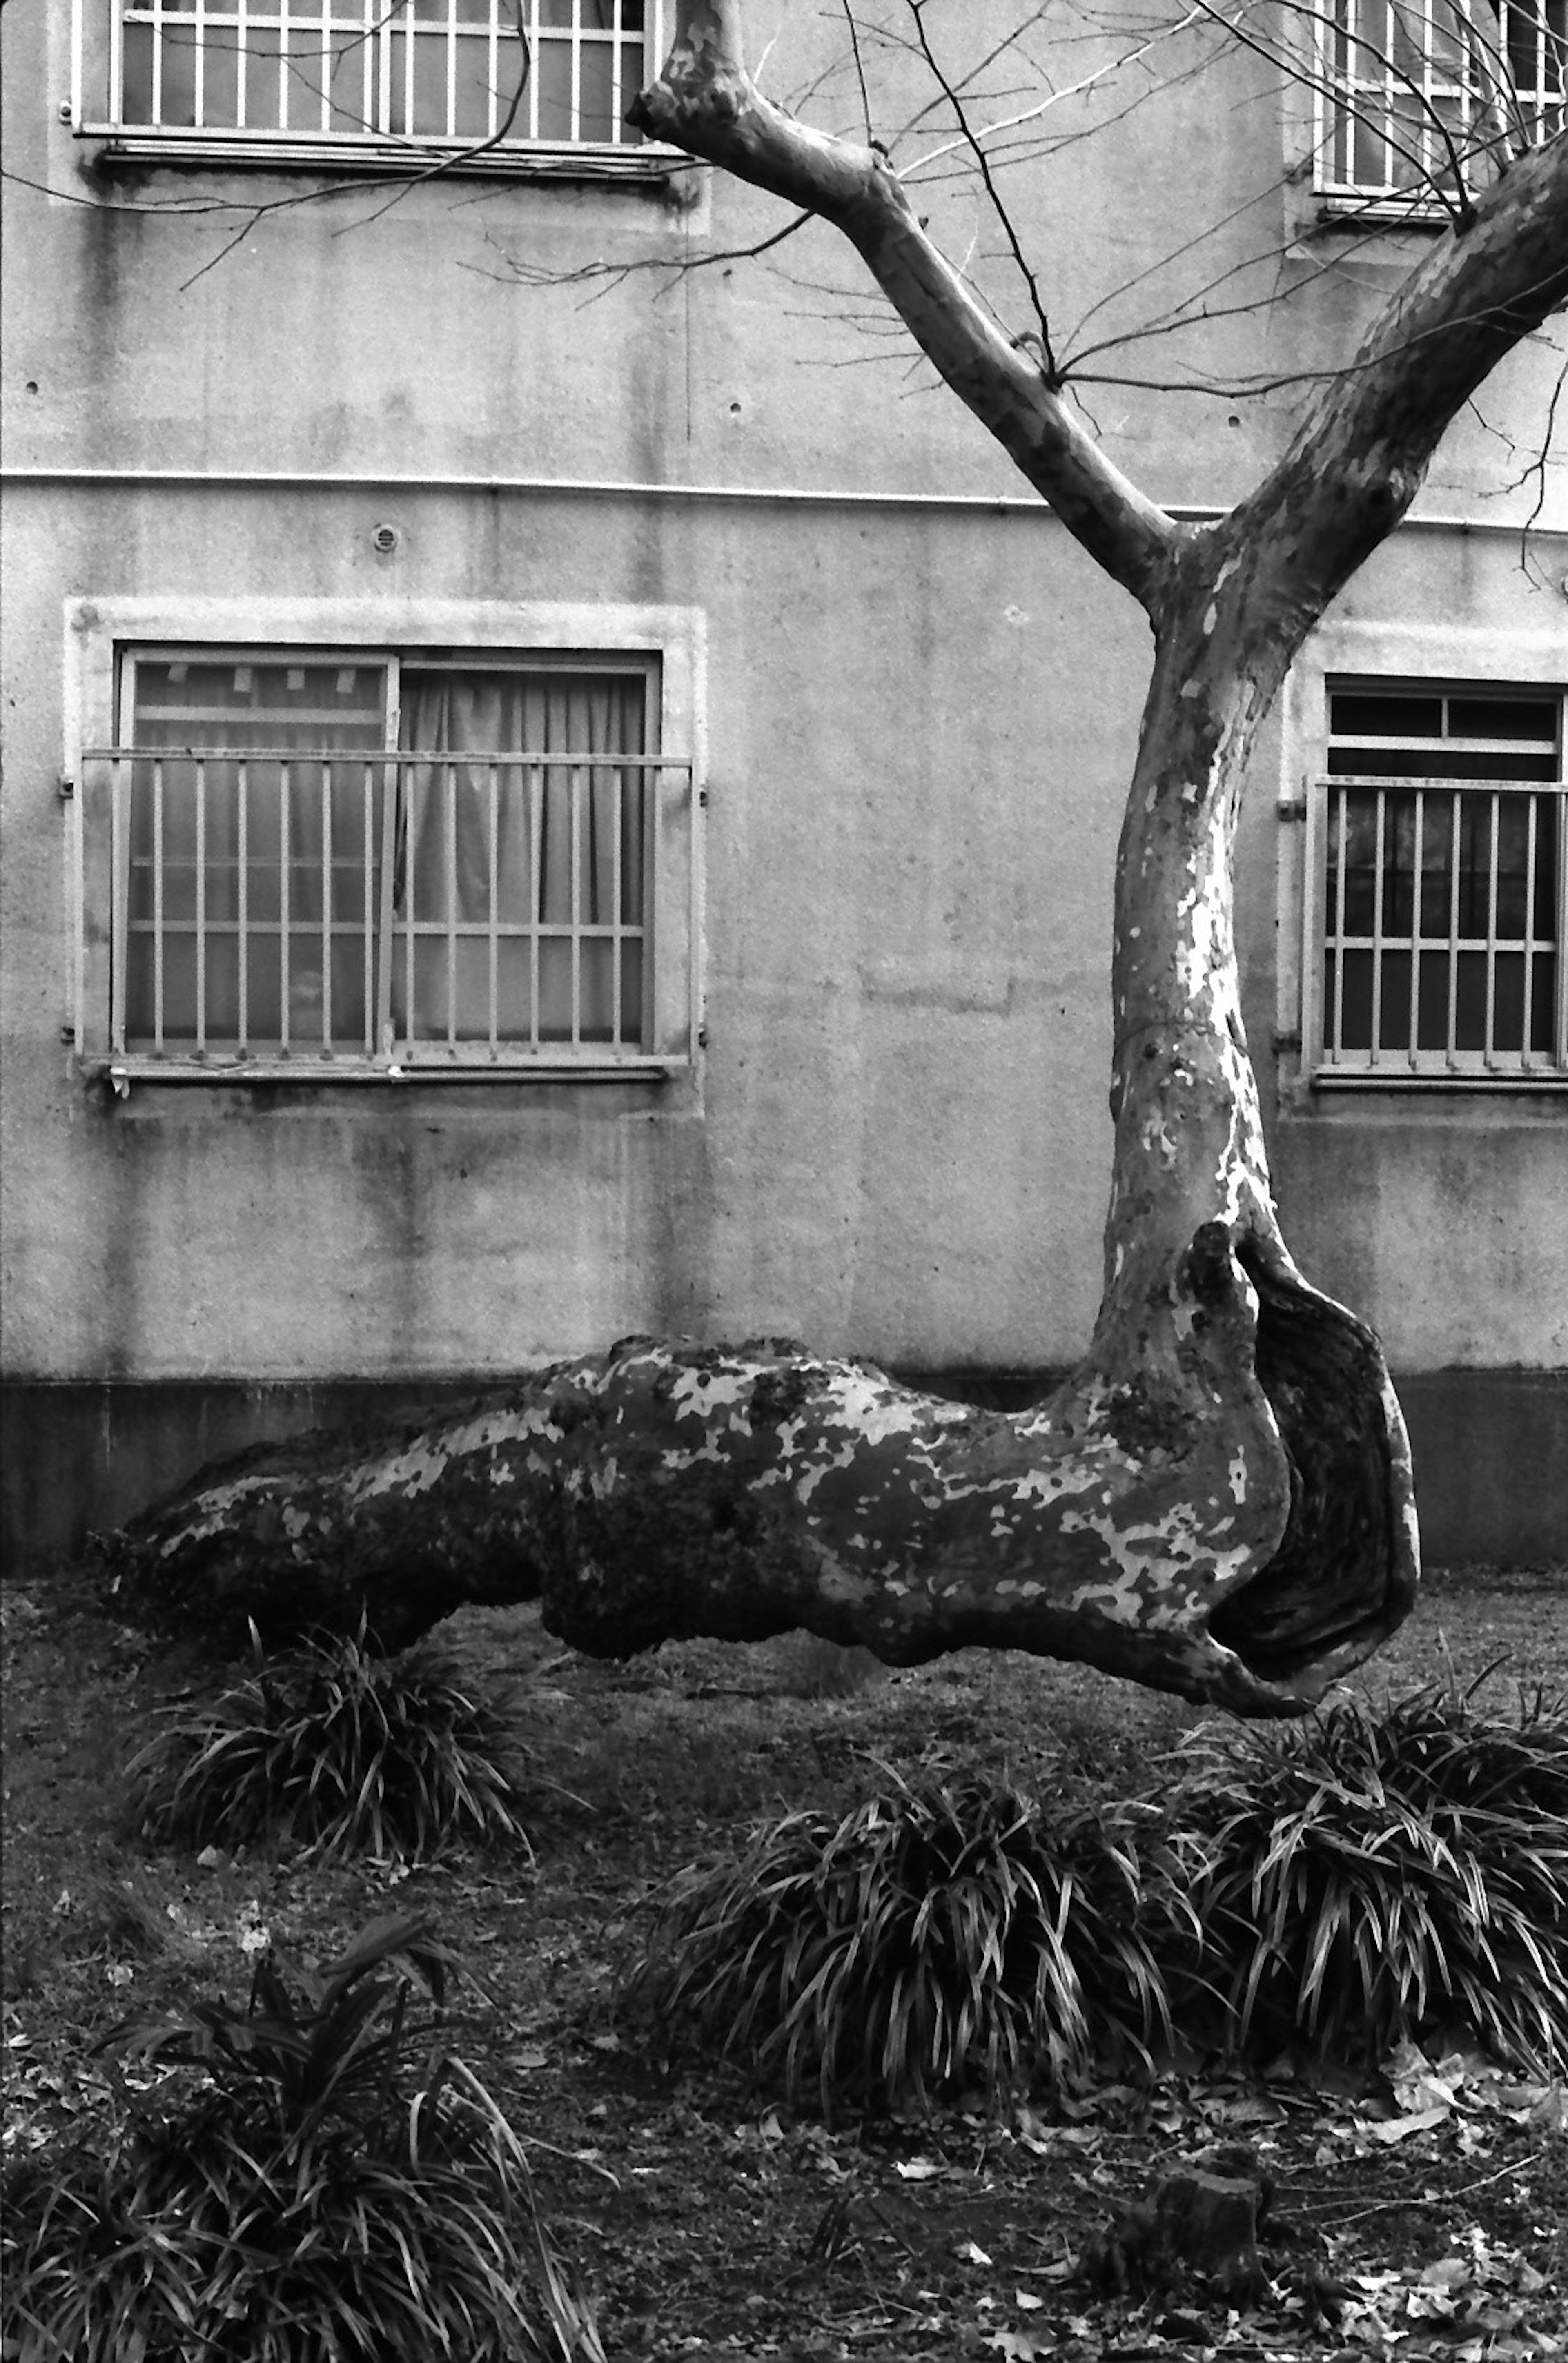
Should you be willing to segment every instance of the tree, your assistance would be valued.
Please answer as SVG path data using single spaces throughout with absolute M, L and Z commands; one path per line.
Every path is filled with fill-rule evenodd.
M 741 0 L 680 0 L 671 57 L 632 110 L 641 128 L 840 230 L 921 349 L 1090 554 L 1147 612 L 1154 665 L 1118 852 L 1113 951 L 1115 1149 L 1102 1304 L 1087 1353 L 1059 1392 L 1013 1418 L 920 1397 L 874 1371 L 817 1360 L 784 1340 L 712 1349 L 634 1339 L 393 1434 L 318 1437 L 240 1456 L 137 1521 L 108 1547 L 121 1591 L 191 1619 L 350 1622 L 364 1599 L 384 1639 L 406 1638 L 462 1600 L 541 1597 L 550 1628 L 584 1648 L 617 1654 L 695 1632 L 754 1638 L 797 1625 L 905 1664 L 972 1641 L 1078 1659 L 1247 1713 L 1297 1711 L 1379 1645 L 1410 1607 L 1419 1567 L 1407 1444 L 1392 1383 L 1372 1332 L 1301 1275 L 1279 1232 L 1239 1000 L 1229 853 L 1251 748 L 1294 657 L 1329 601 L 1408 509 L 1442 432 L 1502 358 L 1568 297 L 1568 132 L 1533 144 L 1499 105 L 1460 148 L 1445 130 L 1439 188 L 1449 218 L 1344 367 L 1314 386 L 1284 453 L 1230 513 L 1207 525 L 1178 523 L 1114 466 L 1070 395 L 1031 267 L 1039 338 L 1009 337 L 931 240 L 884 149 L 813 130 L 761 95 L 743 58 Z M 1256 19 L 1198 4 L 1229 36 L 1262 44 Z M 934 67 L 922 0 L 907 0 L 912 39 Z M 947 89 L 993 196 L 985 149 Z

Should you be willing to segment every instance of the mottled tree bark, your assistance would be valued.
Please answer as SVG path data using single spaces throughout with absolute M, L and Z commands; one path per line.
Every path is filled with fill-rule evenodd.
M 770 1342 L 727 1349 L 635 1340 L 393 1434 L 314 1437 L 215 1469 L 109 1545 L 123 1594 L 187 1621 L 236 1625 L 249 1613 L 273 1632 L 368 1614 L 386 1642 L 406 1639 L 463 1600 L 540 1599 L 552 1631 L 604 1655 L 701 1633 L 753 1639 L 796 1625 L 906 1665 L 971 1642 L 1080 1660 L 1248 1714 L 1296 1712 L 1377 1647 L 1410 1607 L 1419 1566 L 1407 1447 L 1394 1390 L 1372 1332 L 1304 1281 L 1280 1237 L 1239 1000 L 1231 904 L 1232 834 L 1252 742 L 1296 651 L 1329 599 L 1407 510 L 1444 427 L 1503 354 L 1568 296 L 1568 138 L 1516 162 L 1433 247 L 1377 321 L 1351 365 L 1315 397 L 1290 448 L 1253 494 L 1213 527 L 1182 527 L 1126 482 L 1029 354 L 1001 334 L 928 239 L 884 155 L 805 128 L 759 97 L 741 58 L 739 0 L 681 0 L 672 58 L 632 112 L 645 129 L 835 224 L 851 240 L 927 354 L 1097 561 L 1145 606 L 1155 635 L 1153 672 L 1120 846 L 1113 944 L 1115 1155 L 1102 1306 L 1084 1363 L 1051 1399 L 1011 1418 L 917 1395 L 882 1375 Z

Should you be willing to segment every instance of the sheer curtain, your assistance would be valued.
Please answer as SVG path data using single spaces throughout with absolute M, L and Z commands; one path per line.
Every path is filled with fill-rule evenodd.
M 411 1040 L 638 1043 L 641 1035 L 645 774 L 610 760 L 564 763 L 550 757 L 611 758 L 644 752 L 645 682 L 640 674 L 404 669 L 401 741 L 405 749 L 455 759 L 404 765 L 394 898 L 393 1015 L 395 1034 Z

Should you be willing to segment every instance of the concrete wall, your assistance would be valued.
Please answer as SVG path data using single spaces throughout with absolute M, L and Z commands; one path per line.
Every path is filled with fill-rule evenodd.
M 385 202 L 361 190 L 249 219 L 242 206 L 307 185 L 284 174 L 103 172 L 57 120 L 69 12 L 6 12 L 8 143 L 10 205 L 6 516 L 5 1337 L 18 1547 L 49 1551 L 120 1516 L 215 1446 L 388 1389 L 450 1387 L 639 1330 L 799 1334 L 818 1347 L 977 1381 L 1070 1362 L 1093 1319 L 1108 1151 L 1106 983 L 1111 866 L 1149 650 L 1143 616 L 1079 555 L 959 405 L 830 289 L 857 286 L 854 261 L 816 228 L 765 261 L 669 275 L 687 254 L 768 235 L 778 211 L 746 193 L 442 182 Z M 63 752 L 83 731 L 73 648 L 119 602 L 189 615 L 192 639 L 252 637 L 241 619 L 309 603 L 417 619 L 453 601 L 506 620 L 553 602 L 684 614 L 705 650 L 695 746 L 709 789 L 701 913 L 706 1048 L 671 1082 L 106 1089 L 61 1036 L 74 1016 Z M 1562 1098 L 1385 1104 L 1304 1093 L 1285 1051 L 1297 927 L 1275 790 L 1303 760 L 1307 709 L 1285 709 L 1263 755 L 1239 853 L 1248 1017 L 1273 1120 L 1286 1226 L 1313 1274 L 1370 1313 L 1417 1381 L 1462 1366 L 1480 1422 L 1488 1374 L 1562 1367 L 1568 1159 Z M 1019 227 L 1048 262 L 1064 323 L 1226 212 L 1229 226 L 1172 272 L 1195 281 L 1296 240 L 1271 277 L 1289 304 L 1188 341 L 1240 376 L 1339 350 L 1400 256 L 1328 270 L 1281 188 L 1282 112 L 1246 58 L 1122 128 L 1017 185 Z M 1427 619 L 1562 647 L 1538 677 L 1568 679 L 1568 607 L 1520 576 L 1494 446 L 1471 420 L 1440 456 L 1427 508 L 1477 528 L 1411 527 L 1348 594 L 1345 619 L 1375 629 Z M 1184 403 L 1109 385 L 1095 412 L 1114 453 L 1157 496 L 1198 507 L 1232 500 L 1284 438 L 1292 395 Z M 1434 1527 L 1470 1557 L 1545 1548 L 1495 1453 L 1490 1478 Z M 813 12 L 756 9 L 774 91 L 808 79 L 827 35 Z M 936 182 L 932 226 L 963 251 L 974 208 Z M 1504 411 L 1529 416 L 1540 365 L 1527 355 L 1495 387 Z M 635 268 L 584 289 L 561 281 L 598 256 Z M 1545 1393 L 1532 1435 L 1564 1437 L 1562 1396 Z M 1081 330 L 1081 343 L 1129 317 L 1129 295 Z

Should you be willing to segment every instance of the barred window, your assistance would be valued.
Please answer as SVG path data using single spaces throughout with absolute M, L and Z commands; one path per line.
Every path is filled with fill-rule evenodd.
M 1328 195 L 1410 203 L 1433 183 L 1454 186 L 1455 168 L 1485 149 L 1507 152 L 1551 138 L 1568 121 L 1568 0 L 1331 0 L 1318 26 L 1317 186 Z
M 121 745 L 86 751 L 83 791 L 93 827 L 107 848 L 111 903 L 106 1046 L 112 1060 L 157 1073 L 515 1071 L 539 1067 L 664 1065 L 686 1045 L 670 1039 L 671 982 L 656 973 L 689 937 L 673 912 L 661 916 L 690 832 L 691 763 L 661 750 L 657 660 L 603 656 L 165 648 L 126 650 L 120 671 Z
M 1568 1071 L 1562 693 L 1362 682 L 1329 683 L 1328 775 L 1316 782 L 1310 812 L 1321 942 L 1314 1064 L 1318 1078 L 1552 1081 Z
M 588 151 L 602 164 L 637 163 L 645 143 L 624 119 L 630 103 L 662 61 L 663 0 L 114 0 L 105 12 L 76 0 L 73 116 L 77 129 L 135 153 L 226 155 L 235 161 L 308 161 L 313 155 L 381 167 L 401 155 L 483 150 L 491 163 Z

